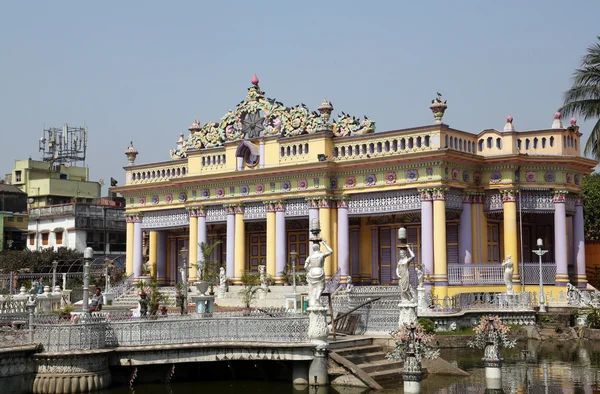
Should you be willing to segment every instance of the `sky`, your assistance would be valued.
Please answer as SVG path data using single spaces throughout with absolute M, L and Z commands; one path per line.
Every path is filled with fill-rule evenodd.
M 378 131 L 415 127 L 434 123 L 429 105 L 438 90 L 449 103 L 443 123 L 473 133 L 489 128 L 503 129 L 507 115 L 512 114 L 516 130 L 548 129 L 585 51 L 600 34 L 597 19 L 600 12 L 599 0 L 445 1 L 243 1 L 214 1 L 0 2 L 0 172 L 10 173 L 16 159 L 39 159 L 38 142 L 44 127 L 88 126 L 87 161 L 91 180 L 115 178 L 124 185 L 125 150 L 131 140 L 139 152 L 136 164 L 169 160 L 169 149 L 174 148 L 180 132 L 186 132 L 193 120 L 216 121 L 245 97 L 252 75 L 256 74 L 266 95 L 291 106 L 305 102 L 313 111 L 325 97 L 335 105 L 334 115 L 342 111 L 375 120 Z M 593 123 L 579 121 L 585 140 Z

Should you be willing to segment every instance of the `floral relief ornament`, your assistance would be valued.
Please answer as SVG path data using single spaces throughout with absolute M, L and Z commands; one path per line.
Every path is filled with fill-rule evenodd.
M 386 173 L 385 180 L 386 184 L 388 184 L 388 185 L 396 183 L 396 173 L 392 171 L 390 171 Z
M 185 192 L 181 192 L 179 195 L 179 201 L 181 202 L 185 202 L 187 199 L 187 194 Z
M 248 195 L 249 191 L 249 187 L 247 185 L 244 185 L 240 186 L 240 194 L 244 196 Z
M 346 176 L 345 184 L 346 188 L 354 188 L 356 185 L 356 180 L 355 176 L 348 176 L 347 178 Z
M 377 182 L 376 177 L 374 174 L 368 174 L 365 178 L 365 182 L 366 186 L 374 186 L 376 183 Z
M 418 180 L 418 172 L 416 169 L 412 169 L 407 171 L 406 176 L 408 181 L 414 181 Z
M 544 180 L 549 183 L 551 183 L 555 181 L 555 173 L 552 171 L 546 171 L 545 175 L 544 176 Z
M 470 175 L 468 171 L 464 171 L 463 174 L 463 182 L 469 182 L 469 179 Z
M 459 176 L 459 170 L 455 168 L 453 168 L 452 171 L 452 180 L 458 180 Z
M 298 180 L 298 189 L 301 190 L 306 190 L 308 186 L 308 183 L 306 179 L 302 179 Z
M 165 197 L 165 202 L 168 204 L 172 203 L 173 199 L 173 195 L 171 194 L 167 194 Z
M 477 172 L 475 172 L 473 177 L 474 179 L 474 183 L 476 184 L 480 184 L 481 182 L 482 177 L 481 173 Z
M 219 197 L 223 197 L 225 195 L 225 191 L 223 187 L 220 187 L 216 188 L 216 196 Z
M 205 199 L 209 198 L 210 196 L 210 190 L 208 189 L 203 189 L 201 193 L 202 198 Z
M 140 197 L 138 200 L 138 204 L 142 206 L 144 206 L 146 203 L 146 198 L 144 197 Z
M 157 195 L 153 195 L 151 201 L 153 206 L 154 205 L 158 205 L 159 201 L 159 197 Z
M 536 171 L 527 171 L 525 177 L 527 182 L 536 182 L 537 178 L 537 174 Z
M 284 180 L 281 187 L 282 191 L 290 191 L 291 189 L 291 184 L 289 180 Z
M 263 183 L 258 183 L 257 185 L 256 183 L 255 190 L 256 194 L 263 194 L 265 189 L 265 187 Z

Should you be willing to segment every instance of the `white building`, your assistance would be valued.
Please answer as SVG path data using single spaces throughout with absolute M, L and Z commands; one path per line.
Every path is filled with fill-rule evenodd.
M 33 208 L 29 210 L 29 218 L 27 248 L 31 250 L 42 250 L 48 248 L 68 247 L 82 252 L 87 247 L 92 247 L 97 253 L 106 254 L 117 254 L 125 252 L 126 238 L 125 234 L 126 226 L 124 212 L 124 206 L 119 202 L 107 199 L 99 199 L 93 204 L 74 203 Z

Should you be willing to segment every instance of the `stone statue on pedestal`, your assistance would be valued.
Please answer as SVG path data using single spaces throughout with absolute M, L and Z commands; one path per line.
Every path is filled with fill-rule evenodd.
M 305 269 L 307 273 L 306 277 L 308 283 L 309 307 L 323 307 L 320 298 L 325 286 L 325 280 L 324 261 L 326 257 L 330 256 L 333 252 L 332 248 L 327 244 L 325 239 L 313 239 L 313 253 L 305 260 Z M 326 252 L 322 252 L 320 246 L 321 242 L 327 250 Z
M 260 282 L 261 283 L 261 287 L 264 288 L 268 287 L 267 283 L 266 272 L 266 266 L 263 264 L 262 264 L 258 266 Z
M 220 267 L 219 276 L 219 287 L 226 287 L 227 285 L 227 279 L 225 269 L 224 267 Z
M 396 273 L 398 278 L 398 283 L 400 290 L 400 294 L 401 302 L 405 301 L 412 302 L 413 300 L 413 290 L 409 280 L 409 272 L 408 268 L 410 263 L 415 257 L 414 253 L 408 244 L 405 246 L 400 248 L 399 255 L 399 259 L 397 265 Z
M 513 262 L 511 260 L 511 256 L 509 255 L 508 254 L 506 259 L 502 264 L 502 266 L 504 270 L 503 277 L 504 275 L 504 280 L 506 287 L 506 294 L 510 295 L 514 294 L 513 286 L 512 281 L 514 266 Z
M 422 268 L 421 265 L 417 265 L 416 267 L 417 283 L 417 289 L 424 288 L 424 274 L 421 268 Z

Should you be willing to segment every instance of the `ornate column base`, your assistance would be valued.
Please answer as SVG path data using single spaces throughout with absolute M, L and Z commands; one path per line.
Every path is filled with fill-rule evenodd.
M 417 318 L 416 310 L 417 308 L 417 303 L 413 301 L 403 301 L 397 306 L 400 308 L 399 319 L 399 326 L 406 324 L 416 323 Z
M 91 353 L 68 356 L 63 354 L 49 355 L 38 355 L 35 357 L 38 367 L 38 371 L 34 380 L 33 389 L 33 394 L 48 394 L 61 393 L 65 394 L 90 392 L 105 389 L 111 386 L 112 378 L 108 366 L 108 356 L 111 351 L 96 351 Z
M 322 386 L 329 385 L 328 364 L 328 351 L 327 346 L 317 346 L 314 352 L 314 357 L 310 365 L 308 373 L 308 381 L 311 386 Z
M 217 295 L 216 293 L 218 299 L 226 298 L 226 296 L 227 288 L 224 286 L 218 286 L 217 289 Z
M 310 307 L 306 309 L 309 313 L 309 319 L 308 336 L 313 344 L 317 345 L 317 347 L 328 347 L 328 343 L 327 339 L 329 334 L 329 329 L 327 323 L 326 317 L 328 309 L 324 307 Z
M 421 393 L 422 369 L 421 362 L 417 361 L 417 360 L 414 356 L 412 357 L 408 356 L 404 364 L 402 375 L 404 383 L 404 393 Z

